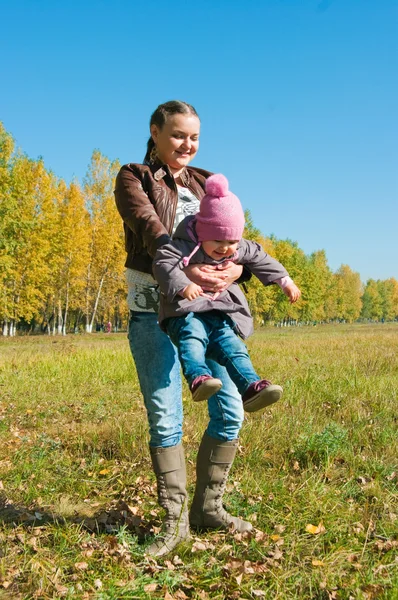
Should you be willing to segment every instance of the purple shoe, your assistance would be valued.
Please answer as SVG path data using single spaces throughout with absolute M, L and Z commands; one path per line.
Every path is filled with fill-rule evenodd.
M 209 398 L 220 390 L 222 386 L 221 380 L 212 377 L 208 375 L 202 375 L 195 378 L 192 383 L 190 387 L 192 394 L 193 400 L 197 402 L 209 399 Z
M 278 401 L 281 397 L 284 389 L 278 385 L 274 385 L 269 381 L 264 379 L 255 382 L 250 385 L 242 397 L 244 409 L 247 412 L 256 412 Z

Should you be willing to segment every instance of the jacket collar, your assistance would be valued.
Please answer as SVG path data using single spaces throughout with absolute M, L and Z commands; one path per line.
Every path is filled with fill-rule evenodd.
M 158 181 L 162 179 L 167 176 L 172 177 L 173 176 L 168 165 L 159 161 L 149 165 L 155 180 Z M 190 180 L 190 176 L 188 170 L 184 168 L 180 176 L 181 180 L 184 185 L 188 185 Z

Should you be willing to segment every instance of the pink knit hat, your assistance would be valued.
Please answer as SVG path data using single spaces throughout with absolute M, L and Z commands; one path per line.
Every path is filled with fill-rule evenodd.
M 220 240 L 239 240 L 242 238 L 245 221 L 243 209 L 239 200 L 228 188 L 228 181 L 224 175 L 220 174 L 216 174 L 209 177 L 206 181 L 205 185 L 206 195 L 202 198 L 199 211 L 195 216 L 196 224 L 196 233 L 199 241 Z

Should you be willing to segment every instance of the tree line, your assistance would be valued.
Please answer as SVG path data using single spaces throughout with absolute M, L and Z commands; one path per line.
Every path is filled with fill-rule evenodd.
M 114 328 L 126 328 L 128 316 L 124 270 L 125 257 L 123 228 L 113 197 L 114 179 L 120 167 L 117 160 L 111 161 L 98 150 L 94 151 L 83 182 L 72 181 L 69 185 L 46 168 L 42 159 L 33 160 L 16 147 L 13 139 L 0 122 L 0 327 L 3 335 L 14 335 L 18 332 L 41 332 L 51 334 L 85 331 L 89 333 L 106 322 L 111 322 Z M 296 242 L 263 236 L 253 223 L 247 211 L 245 237 L 259 242 L 266 251 L 283 263 L 303 293 L 302 299 L 293 306 L 275 285 L 265 288 L 254 277 L 246 284 L 249 304 L 257 322 L 304 322 L 342 320 L 351 322 L 361 318 L 375 320 L 390 320 L 398 318 L 398 281 L 392 278 L 384 281 L 371 279 L 363 286 L 359 275 L 344 264 L 334 273 L 329 267 L 324 249 L 306 256 Z

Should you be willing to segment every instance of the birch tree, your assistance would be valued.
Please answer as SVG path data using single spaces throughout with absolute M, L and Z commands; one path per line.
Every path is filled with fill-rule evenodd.
M 359 273 L 352 271 L 348 265 L 342 265 L 336 273 L 335 279 L 337 302 L 337 312 L 336 317 L 347 321 L 352 322 L 358 319 L 361 313 L 362 305 L 361 297 L 363 292 Z
M 2 123 L 0 121 L 0 319 L 3 324 L 3 335 L 8 335 L 9 329 L 9 320 L 11 316 L 10 297 L 9 299 L 8 281 L 11 275 L 13 265 L 12 254 L 12 250 L 15 242 L 14 231 L 16 224 L 15 198 L 11 195 L 11 183 L 12 173 L 11 160 L 14 150 L 14 141 L 11 135 L 6 132 Z
M 93 153 L 84 185 L 84 191 L 86 199 L 86 204 L 90 217 L 91 227 L 90 231 L 91 237 L 89 246 L 90 254 L 86 270 L 85 302 L 86 324 L 86 331 L 91 333 L 93 328 L 104 286 L 107 286 L 112 289 L 123 268 L 124 253 L 123 242 L 123 232 L 115 205 L 113 194 L 114 180 L 120 166 L 117 161 L 112 162 L 97 150 Z M 111 277 L 114 273 L 117 277 Z
M 87 265 L 90 258 L 90 218 L 85 203 L 85 197 L 78 183 L 72 182 L 69 187 L 64 189 L 59 211 L 57 252 L 58 256 L 56 275 L 57 285 L 53 300 L 54 324 L 53 334 L 55 331 L 55 322 L 57 322 L 57 333 L 66 335 L 68 327 L 68 316 L 71 309 L 78 310 L 83 308 L 82 297 L 84 296 Z

